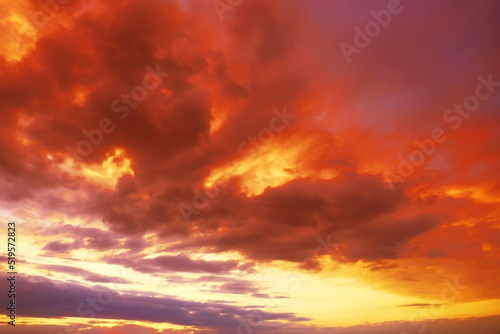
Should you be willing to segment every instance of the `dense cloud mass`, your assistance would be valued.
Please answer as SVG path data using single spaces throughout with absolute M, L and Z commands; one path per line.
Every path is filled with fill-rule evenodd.
M 228 300 L 214 302 L 193 297 L 145 296 L 135 288 L 122 292 L 106 286 L 116 301 L 98 317 L 199 327 L 200 333 L 238 327 L 237 315 L 244 317 L 257 307 L 255 300 L 272 298 L 263 282 L 274 274 L 253 279 L 233 276 L 253 275 L 273 267 L 306 275 L 330 275 L 328 271 L 358 266 L 372 278 L 353 270 L 349 275 L 372 283 L 374 288 L 427 299 L 440 293 L 435 281 L 457 276 L 470 288 L 462 302 L 498 299 L 499 227 L 500 67 L 498 61 L 499 3 L 493 0 L 470 1 L 403 1 L 183 0 L 51 1 L 29 1 L 14 4 L 0 0 L 0 106 L 0 213 L 5 219 L 22 221 L 34 237 L 30 247 L 41 251 L 25 264 L 53 273 L 46 278 L 27 276 L 21 292 L 24 316 L 44 318 L 74 317 L 75 303 L 95 293 L 88 284 L 139 284 L 134 275 L 145 274 L 177 284 L 204 283 L 203 288 L 217 294 L 256 299 Z M 330 328 L 307 321 L 312 317 L 273 309 L 264 310 L 263 330 L 301 332 Z M 82 264 L 90 259 L 103 265 L 122 267 L 130 277 Z M 107 332 L 98 328 L 89 333 L 135 333 L 133 327 Z M 433 305 L 441 302 L 415 299 L 405 305 Z M 338 333 L 359 333 L 366 329 L 352 327 Z M 369 31 L 369 21 L 377 22 L 378 32 Z M 455 328 L 445 320 L 436 328 Z M 292 299 L 280 291 L 274 299 Z

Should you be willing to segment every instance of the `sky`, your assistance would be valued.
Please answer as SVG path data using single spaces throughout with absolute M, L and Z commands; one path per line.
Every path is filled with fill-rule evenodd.
M 467 1 L 395 0 L 272 0 L 54 0 L 28 1 L 0 0 L 0 216 L 5 237 L 0 238 L 2 333 L 167 334 L 337 333 L 342 334 L 441 334 L 500 334 L 500 159 L 500 67 L 499 58 L 500 2 L 492 0 Z M 16 224 L 15 322 L 10 325 L 7 237 L 9 221 Z

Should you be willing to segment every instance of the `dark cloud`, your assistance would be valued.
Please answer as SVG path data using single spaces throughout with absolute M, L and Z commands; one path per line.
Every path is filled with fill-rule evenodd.
M 70 243 L 68 242 L 52 241 L 48 243 L 42 248 L 42 250 L 46 250 L 50 252 L 57 253 L 67 253 L 73 250 L 79 249 L 84 244 L 81 242 L 76 241 Z
M 397 258 L 401 249 L 411 240 L 415 237 L 431 230 L 439 226 L 442 218 L 433 216 L 421 216 L 410 219 L 394 219 L 381 221 L 374 221 L 361 227 L 353 230 L 346 233 L 347 245 L 345 254 L 350 258 L 355 259 L 362 258 L 372 260 Z
M 314 183 L 303 181 L 294 181 L 279 188 L 266 190 L 262 195 L 254 198 L 248 198 L 234 194 L 231 189 L 222 191 L 197 218 L 195 224 L 212 233 L 202 238 L 195 238 L 171 247 L 174 250 L 184 250 L 193 247 L 210 247 L 218 251 L 239 250 L 251 258 L 265 260 L 280 259 L 297 262 L 304 262 L 318 246 L 322 250 L 315 255 L 324 254 L 331 251 L 318 242 L 318 238 L 328 238 L 331 243 L 346 244 L 344 255 L 352 259 L 374 260 L 396 258 L 403 247 L 413 238 L 438 226 L 440 221 L 439 217 L 425 216 L 408 219 L 394 218 L 393 214 L 402 208 L 409 201 L 401 187 L 392 192 L 378 177 L 347 173 L 333 180 Z M 213 227 L 219 223 L 211 221 L 211 217 L 218 217 L 228 229 L 222 232 L 215 232 Z
M 20 305 L 18 310 L 25 316 L 34 317 L 89 317 L 93 319 L 121 319 L 162 323 L 168 323 L 180 325 L 219 328 L 232 328 L 239 325 L 236 316 L 247 317 L 252 312 L 259 312 L 265 320 L 304 321 L 309 319 L 296 316 L 290 313 L 279 313 L 265 312 L 251 308 L 247 309 L 215 302 L 200 303 L 157 294 L 155 297 L 145 296 L 138 292 L 132 292 L 122 293 L 99 286 L 88 287 L 72 283 L 66 283 L 53 281 L 37 276 L 18 276 L 18 292 L 17 299 Z M 7 289 L 7 281 L 3 280 L 0 284 L 1 289 Z M 98 305 L 96 306 L 88 305 L 88 300 Z
M 33 206 L 44 217 L 55 213 L 82 221 L 102 220 L 110 231 L 66 225 L 40 231 L 43 236 L 54 235 L 43 248 L 50 257 L 80 249 L 111 251 L 126 249 L 126 253 L 103 259 L 145 273 L 171 274 L 177 272 L 222 275 L 235 271 L 253 272 L 256 262 L 289 261 L 310 269 L 303 261 L 317 255 L 329 254 L 339 261 L 365 261 L 370 271 L 382 273 L 404 268 L 393 261 L 408 255 L 436 260 L 463 257 L 472 269 L 480 259 L 493 262 L 487 250 L 498 244 L 494 224 L 475 227 L 474 233 L 455 224 L 483 212 L 486 218 L 497 217 L 499 160 L 498 95 L 491 95 L 459 130 L 446 132 L 450 139 L 440 147 L 407 178 L 387 183 L 385 170 L 393 170 L 399 155 L 416 150 L 415 139 L 425 139 L 435 127 L 444 127 L 443 112 L 475 91 L 478 76 L 492 73 L 495 80 L 500 81 L 498 55 L 499 2 L 492 0 L 477 1 L 402 2 L 404 9 L 348 64 L 338 45 L 343 41 L 353 43 L 355 26 L 363 27 L 372 17 L 370 11 L 386 9 L 388 1 L 243 1 L 220 22 L 212 2 L 159 0 L 143 1 L 122 0 L 111 2 L 92 0 L 83 7 L 79 4 L 60 6 L 62 13 L 41 30 L 32 48 L 17 62 L 0 56 L 0 199 L 6 208 Z M 232 311 L 247 312 L 215 304 L 205 305 L 172 299 L 155 300 L 136 296 L 116 296 L 120 305 L 101 314 L 111 317 L 221 327 L 235 321 Z M 268 142 L 278 149 L 267 156 L 257 156 L 240 174 L 226 170 L 228 185 L 186 224 L 179 210 L 179 204 L 193 205 L 194 189 L 204 192 L 204 181 L 213 171 L 245 157 L 237 146 L 270 125 L 273 109 L 285 106 L 298 117 Z M 92 291 L 84 287 L 33 279 L 25 292 L 33 294 L 24 306 L 27 315 L 70 316 L 81 298 L 88 297 Z M 93 181 L 83 173 L 101 164 L 117 149 L 123 149 L 123 156 L 112 161 L 119 165 L 129 158 L 133 172 L 118 177 L 116 185 L 110 187 Z M 73 163 L 74 173 L 59 167 L 86 136 L 84 132 L 97 129 L 105 117 L 116 127 L 92 148 L 92 152 Z M 122 100 L 144 83 L 147 67 L 169 74 L 135 106 Z M 242 261 L 208 261 L 191 259 L 190 251 L 236 252 L 246 258 Z M 218 280 L 219 292 L 267 296 L 249 283 Z M 140 253 L 152 244 L 142 236 L 154 232 L 162 251 L 174 251 L 182 254 L 152 257 Z M 271 186 L 257 196 L 246 196 L 245 186 L 277 181 L 282 175 L 292 175 L 285 183 Z M 95 282 L 105 282 L 108 278 L 65 267 L 58 268 Z M 463 186 L 480 185 L 485 189 L 465 191 L 461 198 L 452 198 Z M 496 290 L 495 274 L 484 277 L 489 294 Z M 32 1 L 28 18 L 41 6 Z M 62 292 L 67 296 L 51 299 L 49 292 Z M 323 171 L 335 171 L 336 177 L 322 178 Z M 220 120 L 220 130 L 210 131 L 215 120 Z M 441 231 L 446 224 L 456 241 Z M 387 324 L 372 331 L 387 333 Z M 74 97 L 82 94 L 87 98 L 77 103 Z M 282 315 L 282 319 L 298 320 L 291 315 Z M 439 242 L 426 237 L 433 232 Z M 297 153 L 296 159 L 288 158 L 288 153 Z M 365 326 L 352 331 L 371 330 Z
M 233 283 L 226 283 L 219 287 L 218 292 L 234 294 L 245 294 L 256 293 L 260 290 L 259 289 L 255 287 L 253 283 L 249 282 L 237 282 Z
M 140 236 L 128 236 L 95 228 L 90 228 L 65 224 L 49 228 L 41 233 L 47 235 L 58 235 L 74 239 L 72 242 L 51 241 L 41 249 L 56 253 L 65 253 L 82 248 L 87 249 L 92 249 L 97 251 L 101 251 L 121 249 L 127 249 L 134 252 L 138 252 L 149 246 L 149 243 Z M 126 239 L 123 244 L 120 239 Z
M 109 263 L 119 264 L 143 273 L 174 272 L 210 273 L 217 274 L 225 273 L 238 268 L 239 262 L 237 261 L 216 261 L 194 260 L 189 257 L 190 256 L 179 254 L 181 255 L 169 256 L 164 255 L 153 258 L 137 258 L 121 257 L 117 256 L 113 257 L 105 257 L 104 260 Z
M 103 9 L 80 11 L 70 6 L 63 9 L 73 25 L 42 35 L 34 48 L 19 63 L 5 63 L 0 98 L 6 111 L 2 113 L 3 139 L 24 137 L 25 141 L 1 140 L 0 168 L 5 201 L 36 200 L 48 211 L 60 211 L 72 216 L 100 218 L 116 232 L 135 237 L 153 231 L 164 239 L 185 238 L 177 249 L 186 250 L 192 247 L 209 247 L 213 251 L 239 251 L 255 260 L 267 261 L 279 259 L 300 262 L 314 251 L 317 236 L 332 234 L 336 242 L 346 244 L 344 257 L 371 260 L 395 258 L 411 239 L 438 226 L 435 218 L 423 219 L 416 214 L 401 220 L 394 215 L 412 201 L 404 193 L 411 180 L 392 192 L 379 176 L 359 172 L 364 159 L 394 157 L 395 150 L 407 146 L 407 136 L 429 128 L 429 113 L 452 103 L 445 91 L 456 88 L 455 82 L 471 82 L 485 68 L 496 69 L 490 29 L 495 26 L 494 3 L 485 2 L 484 7 L 467 3 L 405 4 L 405 11 L 393 19 L 400 28 L 383 30 L 349 67 L 336 47 L 335 57 L 328 57 L 337 42 L 354 38 L 353 27 L 370 19 L 369 11 L 385 2 L 365 3 L 359 6 L 315 1 L 307 4 L 257 1 L 242 3 L 223 24 L 214 24 L 210 6 L 190 4 L 186 8 L 173 1 L 154 1 L 143 3 L 122 0 L 118 6 L 102 3 Z M 310 169 L 334 168 L 340 175 L 329 182 L 308 178 L 287 183 L 251 199 L 240 193 L 241 180 L 237 177 L 187 226 L 178 210 L 180 203 L 192 203 L 194 188 L 202 188 L 203 180 L 213 168 L 242 157 L 236 146 L 269 125 L 271 110 L 284 106 L 295 112 L 298 120 L 276 135 L 276 142 L 299 144 L 312 140 L 299 159 Z M 57 162 L 67 155 L 66 145 L 74 148 L 85 137 L 81 131 L 94 129 L 105 116 L 117 127 L 83 159 L 84 163 L 100 163 L 117 147 L 123 148 L 136 174 L 122 176 L 114 189 L 106 189 L 64 171 L 59 184 L 46 154 L 52 154 Z M 142 83 L 148 66 L 170 74 L 135 107 L 130 106 L 125 120 L 111 109 L 111 103 Z M 80 247 L 104 250 L 123 247 L 116 239 L 98 233 L 80 242 L 51 241 L 44 249 L 63 253 Z M 421 22 L 422 16 L 444 29 L 436 39 L 428 39 L 431 24 L 416 32 L 411 22 Z M 209 133 L 213 110 L 221 108 L 228 116 L 218 133 Z M 146 246 L 140 238 L 126 241 L 125 245 L 138 251 Z M 82 104 L 71 103 L 77 90 L 89 93 Z M 61 195 L 67 190 L 78 193 L 72 202 Z M 453 76 L 464 63 L 471 64 L 457 79 Z M 194 225 L 205 233 L 206 237 L 191 236 Z M 467 35 L 467 39 L 445 38 L 457 33 Z M 474 19 L 482 10 L 488 14 L 479 21 Z M 451 95 L 469 91 L 465 86 Z M 435 92 L 422 97 L 433 85 Z M 173 258 L 165 265 L 175 267 Z M 404 135 L 395 131 L 404 127 Z M 219 230 L 223 221 L 227 229 Z M 491 110 L 490 100 L 484 107 Z M 369 237 L 363 230 L 375 233 Z M 447 48 L 439 41 L 447 40 Z

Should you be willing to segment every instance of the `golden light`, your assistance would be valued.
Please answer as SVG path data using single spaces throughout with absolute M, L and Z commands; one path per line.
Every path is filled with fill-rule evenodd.
M 473 200 L 478 202 L 489 203 L 496 203 L 500 202 L 500 195 L 496 194 L 492 194 L 487 187 L 482 187 L 478 185 L 476 186 L 459 186 L 448 189 L 445 193 L 450 196 L 456 198 L 469 198 Z
M 97 163 L 93 164 L 77 163 L 71 157 L 67 157 L 65 161 L 56 166 L 62 171 L 64 171 L 74 176 L 82 176 L 88 181 L 92 183 L 98 184 L 111 189 L 114 188 L 119 178 L 126 174 L 135 175 L 133 170 L 131 167 L 131 160 L 125 157 L 124 150 L 122 149 L 115 149 L 112 153 L 108 153 L 107 158 L 100 164 Z M 48 154 L 48 160 L 53 160 L 52 156 Z
M 123 156 L 123 149 L 115 149 L 114 154 L 109 156 L 101 165 L 97 164 L 93 164 L 82 168 L 84 177 L 89 180 L 111 187 L 115 186 L 118 179 L 125 174 L 130 174 L 134 177 L 134 172 L 131 167 L 131 161 Z
M 89 95 L 89 90 L 80 89 L 76 89 L 73 95 L 71 103 L 74 105 L 82 106 L 87 99 L 88 93 Z
M 21 8 L 21 4 L 7 1 L 0 1 L 0 13 L 5 13 L 0 19 L 0 55 L 4 56 L 8 61 L 13 62 L 21 60 L 23 56 L 27 54 L 35 45 L 37 37 L 37 31 L 26 17 L 22 13 L 24 8 Z
M 204 186 L 210 188 L 226 179 L 230 177 L 237 176 L 241 177 L 240 191 L 250 197 L 260 195 L 267 187 L 274 188 L 296 179 L 307 178 L 312 180 L 325 179 L 331 179 L 337 176 L 337 171 L 326 169 L 317 170 L 308 166 L 306 160 L 301 158 L 309 148 L 310 143 L 306 140 L 302 140 L 300 144 L 299 142 L 285 144 L 275 141 L 252 148 L 250 144 L 245 149 L 241 158 L 228 164 L 215 169 L 210 174 L 205 180 Z
M 94 324 L 89 324 L 88 318 L 76 317 L 46 318 L 24 317 L 19 319 L 19 324 L 26 326 L 33 326 L 37 325 L 46 326 L 63 326 L 67 328 L 73 325 L 83 326 L 82 330 L 88 330 L 92 328 L 105 328 L 112 329 L 119 326 L 134 325 L 153 329 L 159 332 L 162 331 L 179 331 L 193 328 L 190 326 L 178 325 L 166 323 L 156 323 L 145 321 L 139 321 L 127 320 L 127 321 L 112 319 L 99 319 L 99 322 Z M 75 314 L 76 312 L 76 306 L 75 308 Z

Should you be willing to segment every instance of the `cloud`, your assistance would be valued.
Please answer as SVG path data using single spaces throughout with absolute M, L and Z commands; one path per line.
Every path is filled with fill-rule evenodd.
M 234 306 L 216 302 L 208 302 L 204 303 L 184 300 L 173 297 L 156 294 L 156 296 L 145 296 L 138 292 L 131 291 L 120 294 L 116 291 L 100 286 L 89 287 L 73 283 L 66 283 L 49 280 L 38 276 L 23 276 L 18 278 L 18 300 L 23 309 L 23 315 L 31 317 L 87 317 L 103 319 L 121 319 L 175 324 L 180 325 L 219 328 L 230 328 L 238 325 L 235 315 L 246 317 L 255 309 Z M 304 321 L 308 318 L 294 316 L 290 313 L 279 313 L 259 311 L 266 320 Z M 97 307 L 92 307 L 86 304 L 89 299 L 93 299 L 97 303 Z M 7 283 L 1 282 L 0 287 L 7 288 Z
M 128 257 L 121 257 L 117 256 L 103 259 L 109 263 L 118 264 L 145 273 L 170 272 L 183 272 L 219 274 L 226 273 L 237 268 L 240 262 L 236 261 L 216 261 L 192 260 L 188 255 L 178 254 L 180 255 L 170 256 L 165 255 L 152 258 L 146 258 L 132 259 Z
M 117 277 L 112 277 L 104 275 L 94 273 L 90 271 L 80 268 L 70 266 L 56 265 L 44 265 L 38 267 L 51 271 L 60 272 L 77 276 L 79 276 L 88 282 L 97 283 L 112 283 L 125 284 L 129 282 L 129 281 L 123 278 Z
M 432 76 L 454 50 L 466 51 L 460 41 L 450 41 L 450 50 L 431 41 L 428 49 L 441 56 L 431 61 L 412 43 L 404 40 L 397 49 L 392 43 L 403 31 L 386 29 L 348 70 L 334 61 L 309 50 L 324 50 L 324 38 L 329 37 L 321 12 L 332 9 L 339 20 L 336 40 L 351 36 L 358 19 L 336 5 L 316 2 L 307 5 L 257 1 L 240 5 L 223 26 L 210 21 L 202 5 L 189 4 L 184 7 L 173 1 L 157 1 L 142 3 L 123 1 L 116 7 L 97 1 L 80 12 L 71 6 L 63 10 L 72 26 L 40 35 L 35 48 L 17 62 L 4 61 L 9 81 L 2 99 L 6 109 L 3 136 L 22 140 L 3 140 L 1 167 L 5 200 L 13 204 L 27 199 L 39 202 L 46 211 L 56 211 L 72 216 L 102 219 L 115 232 L 135 238 L 153 231 L 165 240 L 176 236 L 185 240 L 176 248 L 184 251 L 191 247 L 208 246 L 214 251 L 238 251 L 257 261 L 283 260 L 300 262 L 314 251 L 317 236 L 331 234 L 336 241 L 346 245 L 343 255 L 350 259 L 378 260 L 398 257 L 403 247 L 414 238 L 437 227 L 439 218 L 421 218 L 416 213 L 402 220 L 397 214 L 413 202 L 404 191 L 413 185 L 413 178 L 392 191 L 383 180 L 383 170 L 366 170 L 395 156 L 398 150 L 408 148 L 408 140 L 422 133 L 420 125 L 434 120 L 419 101 L 431 81 L 438 90 L 456 81 L 454 62 L 446 62 L 446 71 L 435 81 Z M 269 125 L 272 110 L 285 105 L 297 115 L 298 119 L 268 142 L 277 152 L 261 158 L 275 162 L 288 151 L 297 150 L 295 159 L 278 166 L 271 163 L 269 167 L 249 166 L 241 174 L 229 175 L 230 184 L 187 226 L 179 212 L 179 204 L 193 202 L 193 188 L 204 188 L 204 181 L 214 169 L 243 158 L 237 148 L 240 143 Z M 80 171 L 90 170 L 105 160 L 114 149 L 122 148 L 135 173 L 120 175 L 114 188 L 106 188 L 60 167 L 70 155 L 65 147 L 76 147 L 81 140 L 89 140 L 82 132 L 96 128 L 102 118 L 109 118 L 117 128 L 81 162 L 75 160 L 73 168 Z M 147 65 L 170 74 L 135 107 L 127 106 L 128 117 L 122 120 L 111 107 L 112 102 L 142 83 Z M 83 242 L 50 241 L 44 248 L 50 252 L 66 252 L 84 247 L 102 250 L 121 247 L 121 243 L 104 235 L 97 234 Z M 269 188 L 258 196 L 247 198 L 243 186 L 261 181 L 252 178 L 267 173 L 290 174 L 289 181 Z M 392 50 L 405 59 L 416 51 L 423 56 L 421 62 L 393 67 L 386 50 Z M 402 14 L 414 20 L 426 15 L 427 9 L 418 4 Z M 424 100 L 435 108 L 446 108 L 452 101 L 443 101 L 438 93 Z M 463 4 L 452 11 L 471 23 L 470 5 Z M 436 4 L 431 19 L 437 23 L 447 6 Z M 488 34 L 475 43 L 479 51 L 490 45 Z M 489 64 L 491 60 L 477 51 L 467 56 Z M 461 30 L 458 19 L 451 21 L 446 31 Z M 484 31 L 488 23 L 476 23 L 474 35 Z M 210 131 L 216 117 L 221 117 L 219 131 Z M 208 235 L 203 238 L 194 236 L 194 225 Z M 405 86 L 400 85 L 398 70 L 409 79 Z M 365 226 L 379 237 L 368 237 L 361 226 Z M 63 181 L 59 184 L 53 169 L 60 169 Z M 423 43 L 428 34 L 419 31 L 418 38 Z M 311 16 L 320 18 L 320 26 L 314 26 Z M 413 28 L 403 24 L 401 30 L 414 33 Z M 145 246 L 130 242 L 126 245 L 139 249 Z M 338 175 L 324 179 L 319 177 L 322 173 Z M 390 234 L 384 247 L 382 233 Z M 358 8 L 369 11 L 376 3 Z M 82 96 L 82 102 L 73 102 L 76 96 Z M 217 32 L 228 37 L 219 41 Z M 381 66 L 364 66 L 375 62 Z M 374 83 L 384 77 L 382 84 Z M 34 82 L 47 83 L 41 87 Z
M 440 306 L 444 304 L 437 304 L 419 303 L 415 303 L 413 304 L 397 305 L 400 307 L 431 307 Z
M 91 228 L 64 224 L 53 227 L 42 232 L 45 235 L 59 235 L 68 238 L 72 238 L 73 242 L 62 242 L 58 240 L 52 241 L 46 244 L 42 249 L 54 253 L 68 253 L 71 251 L 81 249 L 90 249 L 98 251 L 102 251 L 122 249 L 128 249 L 134 252 L 139 252 L 149 246 L 149 242 L 145 241 L 142 237 L 135 237 L 102 230 L 98 228 Z M 124 243 L 119 239 L 125 239 Z
M 387 290 L 409 293 L 406 277 L 428 286 L 442 271 L 459 275 L 473 290 L 466 298 L 486 299 L 498 295 L 498 204 L 500 200 L 498 148 L 499 94 L 492 92 L 455 132 L 443 118 L 443 113 L 474 92 L 479 74 L 500 81 L 497 38 L 499 4 L 494 1 L 404 2 L 404 8 L 348 65 L 338 47 L 342 41 L 353 41 L 356 26 L 364 28 L 372 13 L 387 8 L 387 0 L 354 3 L 335 1 L 244 1 L 219 21 L 212 2 L 160 0 L 111 2 L 93 0 L 62 6 L 46 25 L 33 32 L 31 18 L 41 8 L 39 2 L 2 6 L 0 33 L 0 178 L 2 215 L 26 221 L 58 221 L 53 227 L 41 229 L 34 238 L 47 257 L 66 257 L 83 250 L 93 250 L 98 260 L 127 267 L 144 274 L 170 275 L 176 272 L 198 274 L 222 294 L 267 298 L 257 284 L 212 277 L 255 272 L 260 264 L 284 261 L 319 275 L 319 266 L 307 266 L 306 259 L 327 254 L 334 263 L 358 263 L 371 274 L 386 278 Z M 157 300 L 130 294 L 115 295 L 119 305 L 105 310 L 99 316 L 220 328 L 235 326 L 235 314 L 245 314 L 249 308 L 234 308 L 218 303 L 196 303 L 168 297 Z M 26 277 L 27 314 L 34 316 L 74 316 L 75 305 L 94 293 L 90 288 Z M 445 128 L 448 139 L 421 163 L 408 178 L 394 179 L 402 155 L 407 158 L 436 127 Z M 51 266 L 52 270 L 103 283 L 125 283 L 118 278 L 94 274 L 72 266 Z M 285 108 L 296 117 L 280 131 L 269 131 L 276 110 Z M 138 98 L 150 68 L 167 74 L 158 86 Z M 187 225 L 178 207 L 184 203 L 197 209 Z M 214 174 L 229 180 L 224 188 L 215 188 L 208 182 Z M 237 260 L 207 260 L 212 254 L 242 256 Z M 99 137 L 101 121 L 110 121 L 114 130 Z M 86 144 L 91 151 L 79 160 L 71 153 Z M 203 200 L 203 208 L 195 207 L 195 195 L 217 192 Z M 268 315 L 300 323 L 304 318 L 288 314 Z M 191 277 L 175 278 L 176 282 L 189 284 Z M 372 329 L 385 333 L 391 324 Z M 269 332 L 280 329 L 278 325 L 267 324 Z M 311 332 L 301 324 L 292 330 Z M 443 328 L 456 326 L 453 322 L 443 322 Z M 352 330 L 372 330 L 368 325 Z M 203 251 L 207 258 L 194 257 Z
M 409 200 L 401 188 L 393 192 L 377 177 L 359 175 L 352 173 L 346 173 L 333 180 L 313 183 L 303 180 L 291 182 L 279 188 L 266 190 L 260 197 L 250 198 L 236 195 L 229 190 L 223 190 L 199 216 L 199 220 L 194 223 L 211 234 L 202 238 L 194 238 L 170 247 L 171 250 L 184 250 L 193 247 L 210 247 L 218 251 L 238 250 L 251 258 L 267 261 L 277 259 L 300 262 L 309 257 L 318 245 L 317 236 L 331 237 L 332 242 L 345 245 L 342 255 L 354 260 L 359 259 L 374 260 L 397 258 L 401 250 L 412 238 L 436 228 L 442 219 L 437 216 L 422 216 L 409 219 L 402 219 L 394 216 Z M 226 227 L 222 232 L 214 232 L 213 224 Z M 224 224 L 210 221 L 210 217 L 218 217 Z M 320 254 L 325 254 L 327 250 L 322 250 Z

